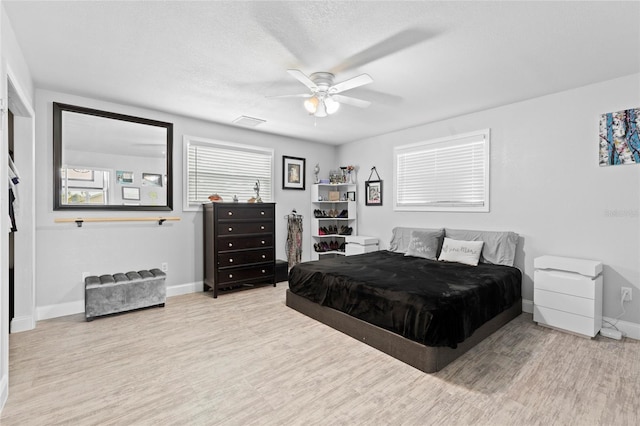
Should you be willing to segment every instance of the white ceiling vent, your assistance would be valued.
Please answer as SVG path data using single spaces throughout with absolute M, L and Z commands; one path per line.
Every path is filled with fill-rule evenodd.
M 266 122 L 266 120 L 245 116 L 241 116 L 234 120 L 233 121 L 234 124 L 246 127 L 256 127 L 261 124 Z

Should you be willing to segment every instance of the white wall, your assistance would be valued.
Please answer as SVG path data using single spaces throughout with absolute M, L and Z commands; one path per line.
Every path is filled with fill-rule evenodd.
M 445 227 L 488 230 L 513 230 L 521 235 L 521 243 L 515 263 L 524 271 L 523 299 L 533 300 L 533 258 L 546 254 L 601 260 L 604 264 L 604 316 L 612 318 L 620 314 L 620 286 L 633 287 L 633 301 L 626 305 L 627 313 L 620 319 L 640 325 L 640 165 L 598 167 L 598 121 L 601 114 L 640 106 L 640 74 L 626 77 L 506 106 L 395 132 L 341 146 L 338 153 L 339 163 L 359 165 L 359 191 L 363 191 L 370 168 L 375 165 L 384 183 L 383 207 L 366 206 L 359 196 L 359 234 L 379 236 L 383 247 L 387 247 L 393 226 Z M 478 130 L 491 128 L 491 212 L 480 213 L 393 212 L 393 146 Z
M 169 262 L 167 284 L 170 293 L 201 288 L 203 275 L 202 213 L 182 211 L 183 135 L 187 135 L 274 148 L 276 176 L 275 182 L 277 259 L 285 259 L 286 223 L 284 216 L 294 208 L 305 217 L 305 230 L 309 226 L 311 214 L 309 186 L 313 179 L 313 165 L 317 162 L 326 168 L 335 163 L 335 147 L 265 134 L 241 128 L 210 123 L 189 118 L 50 91 L 36 89 L 36 147 L 37 191 L 36 218 L 37 276 L 36 303 L 39 319 L 84 311 L 84 290 L 81 273 L 106 274 L 159 267 L 161 262 Z M 158 216 L 158 212 L 103 212 L 53 211 L 52 152 L 52 102 L 65 103 L 174 123 L 173 170 L 174 211 L 165 215 L 180 216 L 180 222 L 167 222 L 161 226 L 154 222 L 86 223 L 80 229 L 74 224 L 55 224 L 54 218 L 68 217 Z M 282 155 L 307 158 L 307 187 L 305 191 L 282 190 Z M 305 234 L 304 259 L 310 259 L 308 238 Z
M 16 138 L 14 148 L 16 163 L 21 173 L 21 210 L 17 213 L 16 221 L 22 232 L 15 237 L 16 280 L 15 296 L 21 299 L 16 299 L 15 314 L 27 319 L 21 322 L 22 326 L 33 324 L 29 319 L 33 309 L 33 267 L 33 232 L 34 228 L 33 207 L 33 179 L 29 179 L 34 172 L 32 159 L 33 147 L 33 84 L 31 75 L 4 8 L 4 4 L 0 4 L 0 51 L 1 55 L 0 88 L 0 97 L 3 101 L 2 108 L 6 110 L 8 94 L 7 80 L 11 78 L 12 88 L 16 90 L 13 94 L 21 98 L 15 102 L 22 107 L 15 119 Z M 0 328 L 1 332 L 0 349 L 0 410 L 5 403 L 8 393 L 8 362 L 9 358 L 8 331 L 9 326 L 8 319 L 8 228 L 6 220 L 1 220 L 0 225 L 0 287 L 2 291 L 0 295 Z M 2 131 L 0 131 L 0 150 L 4 159 L 7 153 L 6 114 L 2 114 Z M 0 217 L 7 218 L 8 200 L 7 191 L 1 191 L 0 196 Z M 2 161 L 0 165 L 0 175 L 7 176 L 7 161 Z M 28 120 L 18 115 L 32 115 Z

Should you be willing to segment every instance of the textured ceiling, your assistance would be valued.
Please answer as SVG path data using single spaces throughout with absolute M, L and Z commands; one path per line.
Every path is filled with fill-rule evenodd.
M 5 7 L 37 87 L 169 112 L 230 125 L 241 115 L 267 120 L 254 130 L 328 143 L 338 144 L 635 73 L 640 73 L 640 2 L 478 2 L 350 2 L 217 2 L 149 1 L 113 2 L 89 1 L 25 2 L 4 0 Z M 344 93 L 373 102 L 367 110 L 344 105 L 334 116 L 316 119 L 306 113 L 299 98 L 268 98 L 275 95 L 305 93 L 307 89 L 285 72 L 292 67 L 309 74 L 318 71 L 335 71 L 337 82 L 368 72 L 374 83 Z

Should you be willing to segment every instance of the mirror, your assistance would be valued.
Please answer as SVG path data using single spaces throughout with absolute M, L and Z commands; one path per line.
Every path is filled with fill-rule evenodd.
M 72 209 L 117 210 L 172 210 L 172 148 L 173 124 L 147 119 L 53 102 L 54 180 L 54 210 Z

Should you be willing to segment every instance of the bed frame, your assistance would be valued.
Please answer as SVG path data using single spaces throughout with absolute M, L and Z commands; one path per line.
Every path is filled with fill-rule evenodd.
M 423 345 L 334 309 L 317 304 L 287 290 L 286 295 L 286 305 L 291 308 L 365 343 L 426 373 L 437 372 L 456 359 L 507 323 L 522 313 L 522 306 L 521 299 L 517 300 L 512 306 L 480 327 L 468 338 L 455 349 L 447 347 L 432 347 Z

